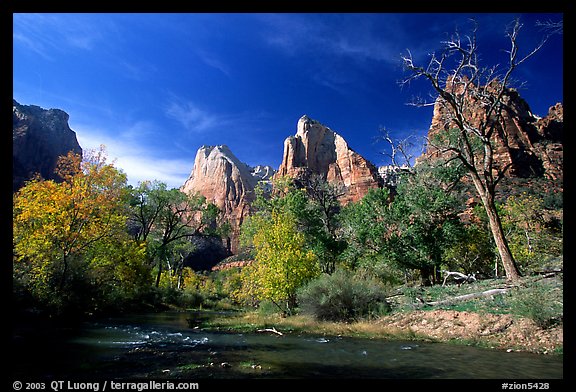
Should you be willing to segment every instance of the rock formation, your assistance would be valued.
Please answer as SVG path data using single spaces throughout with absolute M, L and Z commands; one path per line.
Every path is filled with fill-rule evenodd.
M 353 201 L 358 201 L 367 193 L 369 189 L 381 186 L 382 181 L 375 166 L 350 148 L 345 140 L 339 135 L 325 126 L 303 115 L 298 122 L 296 135 L 288 137 L 284 143 L 284 150 L 282 162 L 276 176 L 288 176 L 304 182 L 311 174 L 320 175 L 330 183 L 344 188 L 344 193 L 340 200 L 343 204 Z
M 496 131 L 493 135 L 494 155 L 494 167 L 498 168 L 509 167 L 505 174 L 509 177 L 544 177 L 554 180 L 561 180 L 563 168 L 562 158 L 563 154 L 562 137 L 563 129 L 563 111 L 562 104 L 557 104 L 550 108 L 549 114 L 544 118 L 540 119 L 532 113 L 526 101 L 522 99 L 516 90 L 507 89 L 502 99 L 504 106 L 500 123 L 496 127 Z M 439 99 L 435 102 L 433 118 L 428 134 L 429 140 L 439 133 L 454 127 L 450 114 L 450 110 L 443 100 Z M 469 97 L 464 106 L 466 119 L 474 125 L 486 120 L 486 110 L 482 107 L 481 103 Z M 417 160 L 433 157 L 438 153 L 430 145 L 428 151 Z
M 537 120 L 535 124 L 539 137 L 538 141 L 534 143 L 535 152 L 541 161 L 543 166 L 545 175 L 552 180 L 563 181 L 563 104 L 558 103 L 550 108 L 546 117 Z
M 184 265 L 189 267 L 196 271 L 206 271 L 211 269 L 218 264 L 224 259 L 230 256 L 230 252 L 222 242 L 219 237 L 200 236 L 196 236 L 189 238 L 194 247 L 194 250 L 187 255 L 184 261 Z
M 77 140 L 75 131 L 71 130 L 68 123 L 69 115 L 60 109 L 51 109 L 47 110 L 35 105 L 22 105 L 13 99 L 13 191 L 17 190 L 37 173 L 46 179 L 60 180 L 54 171 L 59 157 L 65 155 L 70 151 L 82 154 L 82 150 Z
M 197 152 L 193 169 L 188 179 L 180 189 L 185 193 L 199 193 L 207 198 L 208 202 L 214 203 L 222 212 L 222 218 L 230 223 L 232 230 L 229 240 L 229 250 L 234 253 L 238 250 L 239 227 L 250 212 L 250 207 L 255 198 L 254 190 L 259 181 L 267 181 L 274 173 L 273 168 L 262 166 L 252 168 L 238 160 L 226 145 L 218 146 L 202 146 Z
M 254 262 L 254 255 L 249 252 L 245 252 L 239 254 L 233 255 L 225 258 L 211 268 L 212 271 L 218 271 L 227 270 L 233 268 L 241 268 L 251 264 Z

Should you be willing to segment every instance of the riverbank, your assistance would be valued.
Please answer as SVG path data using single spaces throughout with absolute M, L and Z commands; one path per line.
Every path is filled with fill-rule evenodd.
M 246 332 L 264 331 L 261 333 L 275 333 L 274 330 L 282 334 L 303 334 L 310 333 L 328 336 L 341 336 L 374 339 L 385 339 L 451 343 L 496 349 L 500 350 L 544 354 L 563 354 L 563 324 L 556 325 L 546 328 L 539 327 L 533 320 L 508 314 L 496 314 L 437 309 L 438 310 L 419 310 L 395 313 L 370 320 L 363 320 L 350 323 L 317 321 L 306 315 L 296 315 L 284 318 L 279 315 L 263 315 L 253 311 L 211 318 L 203 327 L 210 330 Z
M 360 320 L 352 323 L 317 321 L 310 315 L 300 314 L 284 318 L 279 315 L 254 311 L 243 312 L 231 317 L 218 317 L 210 321 L 209 328 L 250 332 L 260 329 L 274 328 L 282 333 L 320 333 L 325 335 L 359 337 L 372 339 L 376 338 L 450 343 L 501 350 L 542 354 L 563 354 L 563 276 L 556 274 L 548 274 L 543 276 L 527 276 L 512 284 L 502 279 L 489 279 L 463 285 L 432 286 L 427 288 L 417 287 L 397 288 L 391 298 L 394 312 L 376 318 Z

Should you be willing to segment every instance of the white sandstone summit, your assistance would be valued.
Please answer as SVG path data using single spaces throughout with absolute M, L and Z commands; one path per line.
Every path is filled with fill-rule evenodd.
M 218 145 L 216 146 L 203 146 L 198 149 L 195 159 L 194 166 L 189 177 L 179 190 L 188 193 L 198 193 L 206 197 L 207 201 L 214 204 L 222 211 L 224 220 L 229 222 L 232 226 L 231 241 L 231 251 L 235 252 L 238 245 L 239 227 L 250 212 L 250 206 L 255 198 L 254 190 L 259 181 L 268 181 L 275 171 L 269 166 L 258 166 L 252 168 L 238 159 L 226 145 Z

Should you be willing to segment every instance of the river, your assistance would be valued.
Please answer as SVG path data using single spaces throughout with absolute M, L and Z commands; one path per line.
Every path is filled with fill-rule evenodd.
M 563 357 L 494 350 L 450 344 L 324 336 L 311 334 L 286 334 L 282 336 L 268 333 L 238 333 L 210 331 L 190 327 L 188 320 L 192 314 L 185 312 L 163 312 L 93 321 L 69 327 L 50 327 L 15 331 L 13 339 L 14 354 L 12 364 L 14 377 L 64 379 L 88 377 L 121 379 L 138 378 L 186 378 L 209 379 L 273 378 L 436 379 L 563 379 Z

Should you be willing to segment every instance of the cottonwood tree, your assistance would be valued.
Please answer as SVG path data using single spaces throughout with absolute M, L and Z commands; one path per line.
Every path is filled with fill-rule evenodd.
M 544 205 L 544 200 L 535 196 L 524 193 L 518 196 L 510 196 L 502 206 L 502 219 L 507 238 L 518 263 L 525 269 L 534 271 L 542 270 L 543 264 L 549 259 L 562 254 L 562 231 L 560 222 L 554 222 Z
M 350 245 L 346 253 L 348 261 L 359 266 L 369 266 L 377 270 L 386 271 L 390 280 L 394 279 L 393 270 L 401 271 L 405 273 L 409 270 L 417 270 L 420 274 L 422 285 L 428 286 L 439 281 L 439 275 L 444 249 L 451 246 L 457 238 L 456 234 L 462 229 L 457 213 L 456 198 L 449 190 L 451 184 L 446 179 L 446 175 L 441 176 L 439 168 L 429 168 L 424 165 L 419 165 L 414 169 L 414 173 L 405 177 L 399 184 L 394 198 L 389 189 L 371 189 L 360 202 L 347 206 L 344 213 L 343 222 L 344 233 Z
M 428 142 L 437 155 L 444 157 L 447 161 L 458 160 L 465 168 L 482 202 L 487 214 L 490 228 L 508 279 L 513 281 L 518 279 L 521 275 L 506 239 L 496 207 L 495 193 L 498 184 L 505 174 L 510 165 L 499 166 L 495 158 L 495 136 L 499 133 L 506 141 L 506 113 L 509 108 L 509 94 L 514 71 L 541 49 L 551 34 L 557 33 L 559 30 L 547 29 L 541 42 L 525 54 L 521 54 L 518 39 L 522 26 L 519 20 L 515 20 L 505 32 L 509 42 L 506 67 L 492 66 L 483 66 L 480 61 L 476 34 L 478 26 L 474 23 L 470 33 L 462 36 L 457 32 L 444 42 L 440 53 L 432 53 L 427 64 L 417 65 L 410 51 L 401 59 L 409 74 L 400 84 L 408 84 L 417 79 L 423 79 L 429 82 L 437 99 L 433 102 L 418 100 L 412 104 L 419 106 L 434 105 L 445 114 L 443 130 Z M 478 115 L 478 108 L 483 112 Z
M 13 206 L 13 247 L 15 255 L 15 271 L 22 271 L 33 292 L 37 297 L 50 303 L 57 302 L 64 295 L 80 295 L 73 287 L 75 277 L 83 278 L 91 267 L 87 253 L 106 241 L 118 242 L 124 232 L 126 220 L 125 202 L 126 198 L 126 176 L 107 161 L 104 148 L 97 151 L 88 152 L 83 159 L 79 155 L 72 152 L 58 159 L 56 173 L 64 180 L 60 183 L 35 177 L 15 194 Z
M 255 213 L 245 221 L 242 227 L 242 242 L 245 247 L 253 247 L 253 240 L 255 232 L 260 222 L 255 216 L 269 219 L 273 213 L 282 214 L 288 214 L 294 219 L 298 231 L 304 235 L 306 246 L 314 252 L 318 258 L 322 272 L 330 274 L 336 270 L 336 264 L 340 255 L 346 247 L 346 243 L 341 240 L 339 216 L 341 207 L 338 198 L 344 194 L 344 187 L 331 184 L 322 176 L 317 174 L 313 174 L 299 181 L 287 177 L 274 180 L 274 189 L 271 195 L 266 195 L 262 192 L 258 192 L 254 203 Z
M 306 224 L 306 234 L 316 242 L 314 249 L 320 258 L 322 272 L 330 274 L 335 273 L 337 259 L 346 247 L 346 243 L 341 239 L 340 230 L 339 214 L 341 210 L 339 198 L 345 194 L 345 189 L 343 185 L 331 184 L 322 176 L 317 174 L 313 174 L 304 182 L 306 193 L 308 197 L 306 206 L 302 210 L 302 215 L 300 221 Z
M 253 222 L 255 226 L 253 241 L 255 249 L 255 262 L 246 267 L 243 271 L 243 288 L 258 300 L 268 300 L 272 302 L 285 314 L 291 314 L 297 305 L 296 290 L 320 274 L 317 256 L 310 250 L 306 248 L 306 239 L 303 233 L 298 230 L 295 217 L 289 212 L 281 213 L 274 211 L 269 218 L 262 215 L 256 216 Z

